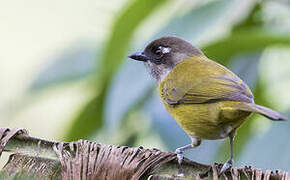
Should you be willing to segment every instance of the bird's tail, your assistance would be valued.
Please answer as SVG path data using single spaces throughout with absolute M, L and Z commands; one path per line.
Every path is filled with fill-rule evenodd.
M 272 120 L 277 121 L 283 121 L 287 120 L 287 117 L 284 115 L 278 112 L 266 107 L 254 104 L 254 109 L 255 107 L 256 112 Z
M 252 103 L 248 103 L 241 106 L 240 109 L 245 111 L 254 112 L 258 113 L 268 118 L 269 119 L 276 121 L 283 121 L 287 120 L 287 117 L 284 115 L 278 112 L 266 107 Z

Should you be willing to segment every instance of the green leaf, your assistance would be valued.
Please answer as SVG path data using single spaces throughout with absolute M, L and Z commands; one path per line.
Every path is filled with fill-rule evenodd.
M 225 14 L 225 9 L 231 7 L 235 3 L 234 1 L 221 0 L 217 1 L 211 1 L 191 10 L 183 16 L 181 17 L 177 15 L 173 17 L 173 19 L 155 36 L 158 37 L 165 35 L 172 35 L 179 36 L 183 38 L 188 40 L 195 39 L 199 38 L 208 32 L 208 29 L 213 28 L 217 23 L 219 19 L 222 19 Z
M 146 100 L 150 99 L 151 95 L 152 97 L 154 87 L 149 87 L 143 94 L 139 96 L 139 98 L 135 100 L 134 104 L 129 108 L 127 110 L 125 114 L 121 120 L 122 124 L 121 123 L 120 130 L 125 132 L 121 134 L 129 134 L 127 138 L 124 138 L 123 142 L 120 143 L 123 145 L 130 146 L 134 146 L 137 140 L 138 134 L 138 130 L 132 129 L 131 123 L 133 123 L 129 120 L 129 116 L 130 114 L 139 110 L 144 106 L 145 102 L 147 102 Z M 135 122 L 139 123 L 143 123 L 137 120 Z
M 202 43 L 205 41 L 211 41 L 213 37 L 217 36 L 221 33 L 220 29 L 230 28 L 237 22 L 239 22 L 247 16 L 247 12 L 253 8 L 256 3 L 255 1 L 246 1 L 242 3 L 238 0 L 234 0 L 230 1 L 226 0 L 219 0 L 217 1 L 210 1 L 194 8 L 182 16 L 178 14 L 170 21 L 168 25 L 161 30 L 155 37 L 159 37 L 163 35 L 173 35 L 181 37 L 189 41 L 193 40 L 193 43 L 196 44 L 197 42 Z M 229 14 L 235 14 L 237 13 L 242 15 L 237 16 L 237 15 L 229 17 Z M 183 6 L 179 9 L 182 10 Z
M 89 137 L 94 132 L 100 129 L 103 125 L 103 119 L 102 121 L 103 113 L 103 109 L 104 99 L 105 101 L 104 95 L 105 91 L 102 91 L 102 93 L 96 96 L 87 103 L 78 116 L 74 121 L 65 138 L 66 141 L 73 141 L 77 140 L 81 138 Z
M 290 46 L 290 36 L 288 35 L 278 34 L 273 32 L 269 32 L 262 29 L 246 29 L 241 31 L 237 31 L 230 35 L 208 45 L 203 47 L 202 49 L 206 56 L 222 64 L 226 65 L 230 59 L 239 54 L 258 51 L 262 50 L 269 46 L 278 45 L 285 45 Z
M 264 1 L 258 1 L 253 3 L 255 3 L 255 5 L 252 9 L 248 15 L 248 17 L 243 21 L 242 21 L 234 26 L 232 29 L 233 33 L 235 31 L 240 31 L 242 29 L 246 29 L 253 28 L 262 27 L 264 22 L 263 21 L 262 14 L 261 16 L 262 6 Z
M 103 112 L 108 88 L 111 83 L 112 78 L 115 73 L 118 69 L 121 63 L 124 59 L 126 55 L 128 49 L 129 43 L 133 36 L 135 31 L 140 24 L 155 10 L 160 6 L 168 0 L 161 0 L 157 1 L 153 0 L 132 0 L 121 12 L 118 16 L 113 26 L 107 42 L 105 48 L 104 55 L 102 61 L 101 67 L 98 68 L 102 70 L 101 72 L 97 72 L 96 78 L 102 81 L 98 85 L 101 91 L 95 98 L 86 105 L 80 115 L 75 119 L 71 128 L 66 135 L 66 139 L 70 140 L 75 139 L 81 138 L 85 138 L 91 135 L 95 132 L 102 127 L 104 120 Z
M 112 29 L 112 31 L 107 43 L 104 53 L 103 66 L 105 73 L 105 78 L 109 80 L 116 71 L 124 59 L 127 55 L 127 52 L 130 41 L 132 38 L 137 27 L 157 8 L 168 0 L 162 0 L 158 1 L 152 0 L 135 0 L 130 2 L 129 4 L 118 17 Z
M 32 82 L 29 88 L 30 93 L 34 93 L 38 91 L 46 89 L 61 84 L 78 81 L 83 79 L 94 73 L 95 71 L 94 67 L 98 64 L 95 60 L 95 53 L 99 53 L 99 49 L 96 49 L 88 45 L 84 44 L 78 42 L 78 48 L 69 49 L 69 50 L 65 49 L 63 53 L 62 53 L 50 60 L 51 63 L 46 66 L 37 74 L 35 79 Z

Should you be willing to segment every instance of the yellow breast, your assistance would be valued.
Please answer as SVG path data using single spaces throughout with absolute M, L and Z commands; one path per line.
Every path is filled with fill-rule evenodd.
M 238 110 L 233 107 L 238 104 L 242 102 L 236 102 L 228 101 L 213 103 L 199 104 L 173 105 L 169 105 L 163 101 L 163 103 L 168 111 L 171 115 L 178 123 L 187 134 L 192 137 L 197 137 L 203 139 L 208 139 L 212 140 L 217 139 L 221 139 L 227 137 L 228 133 L 235 129 L 239 127 L 251 113 Z

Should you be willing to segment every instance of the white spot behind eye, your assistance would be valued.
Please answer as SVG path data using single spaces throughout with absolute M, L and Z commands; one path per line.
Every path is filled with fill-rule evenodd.
M 162 49 L 162 53 L 165 54 L 170 52 L 171 50 L 171 48 L 167 47 L 163 47 Z

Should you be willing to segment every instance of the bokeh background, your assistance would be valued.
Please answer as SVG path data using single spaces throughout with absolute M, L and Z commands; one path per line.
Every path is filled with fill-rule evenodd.
M 174 151 L 177 147 L 187 144 L 191 141 L 166 111 L 160 102 L 156 89 L 156 85 L 146 71 L 142 64 L 128 59 L 127 54 L 141 49 L 151 40 L 164 35 L 175 35 L 186 39 L 202 49 L 207 56 L 228 67 L 240 76 L 250 87 L 254 93 L 256 102 L 280 111 L 290 117 L 290 2 L 286 0 L 168 0 L 112 0 L 102 1 L 91 0 L 83 1 L 57 0 L 41 1 L 37 0 L 15 1 L 0 0 L 0 127 L 21 127 L 27 129 L 31 135 L 43 138 L 64 141 L 87 139 L 107 144 L 112 144 L 158 148 L 164 151 Z M 235 166 L 250 165 L 264 169 L 280 169 L 290 171 L 290 122 L 272 122 L 261 116 L 254 115 L 239 129 L 235 144 Z M 200 147 L 186 153 L 186 157 L 202 163 L 224 162 L 229 157 L 229 144 L 227 140 L 204 141 Z

